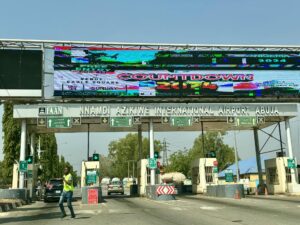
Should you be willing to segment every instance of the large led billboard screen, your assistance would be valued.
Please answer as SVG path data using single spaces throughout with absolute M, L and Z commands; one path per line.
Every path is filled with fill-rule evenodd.
M 4 49 L 0 49 L 0 97 L 41 97 L 42 93 L 42 51 L 34 50 L 20 50 Z
M 300 53 L 293 52 L 213 52 L 176 50 L 172 51 L 125 49 L 108 49 L 77 47 L 59 47 L 55 48 L 54 69 L 54 96 L 117 97 L 121 96 L 126 97 L 194 97 L 229 96 L 246 97 L 298 96 L 300 88 Z

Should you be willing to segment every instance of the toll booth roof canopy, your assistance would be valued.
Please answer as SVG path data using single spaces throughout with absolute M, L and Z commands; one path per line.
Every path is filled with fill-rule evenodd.
M 258 173 L 256 158 L 257 157 L 253 157 L 245 160 L 241 160 L 238 162 L 239 166 L 240 175 L 254 173 Z M 236 164 L 234 163 L 218 174 L 219 177 L 225 177 L 225 174 L 226 170 L 232 170 L 233 174 L 236 175 Z M 265 171 L 265 169 L 264 160 L 265 160 L 269 159 L 265 156 L 263 154 L 261 157 L 262 170 Z

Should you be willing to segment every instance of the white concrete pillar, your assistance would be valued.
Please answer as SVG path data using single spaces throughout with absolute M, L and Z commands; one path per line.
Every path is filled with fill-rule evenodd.
M 153 120 L 154 119 L 150 118 L 149 125 L 149 134 L 150 150 L 150 158 L 154 158 L 154 135 L 153 124 Z M 155 169 L 151 169 L 150 179 L 150 183 L 151 185 L 155 185 Z
M 287 139 L 287 146 L 288 154 L 289 158 L 293 159 L 294 158 L 293 153 L 291 137 L 290 123 L 289 119 L 286 119 L 285 122 L 286 133 Z M 295 168 L 291 168 L 291 179 L 292 183 L 296 183 L 297 181 L 297 173 Z
M 34 156 L 33 157 L 33 165 L 35 162 L 35 143 L 36 145 L 35 140 L 35 136 L 36 138 L 35 133 L 31 133 L 30 140 L 30 155 Z
M 20 155 L 20 161 L 24 161 L 26 156 L 26 121 L 24 118 L 21 123 L 21 138 Z M 19 179 L 19 189 L 24 188 L 24 172 L 20 172 Z

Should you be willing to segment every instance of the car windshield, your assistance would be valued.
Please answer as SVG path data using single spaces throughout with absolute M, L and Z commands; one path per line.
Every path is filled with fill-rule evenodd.
M 121 182 L 119 181 L 114 181 L 110 184 L 115 185 L 121 185 Z
M 49 184 L 55 186 L 59 186 L 63 185 L 63 181 L 61 180 L 51 180 L 50 179 Z

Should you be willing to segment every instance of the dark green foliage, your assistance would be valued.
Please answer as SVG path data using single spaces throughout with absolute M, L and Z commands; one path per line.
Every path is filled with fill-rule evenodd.
M 129 133 L 125 138 L 122 138 L 116 141 L 112 141 L 109 145 L 109 154 L 108 156 L 111 161 L 111 176 L 119 177 L 121 178 L 123 177 L 127 177 L 128 160 L 133 160 L 138 161 L 138 134 Z M 142 143 L 142 158 L 148 158 L 149 156 L 149 141 L 147 138 L 143 138 Z M 155 151 L 159 152 L 162 148 L 162 146 L 160 142 L 159 141 L 155 141 L 154 145 Z
M 218 134 L 218 132 L 208 132 L 203 135 L 205 136 L 199 135 L 195 140 L 192 148 L 188 150 L 182 151 L 178 151 L 172 154 L 169 159 L 170 163 L 166 170 L 168 172 L 172 172 L 174 171 L 181 172 L 189 177 L 191 174 L 191 164 L 194 159 L 205 157 L 206 153 L 213 151 L 216 153 L 216 157 L 218 161 L 218 168 L 220 172 L 225 169 L 228 164 L 232 164 L 234 161 L 234 149 L 223 143 L 223 137 L 225 133 Z M 203 146 L 203 142 L 202 137 L 204 140 L 204 149 Z
M 15 162 L 15 160 L 19 161 L 20 145 L 20 126 L 18 122 L 14 119 L 13 118 L 13 104 L 8 102 L 7 101 L 4 105 L 4 112 L 2 120 L 3 120 L 3 128 L 4 142 L 3 151 L 4 155 L 4 159 L 1 166 L 2 183 L 6 184 L 10 184 L 12 179 L 13 165 Z

